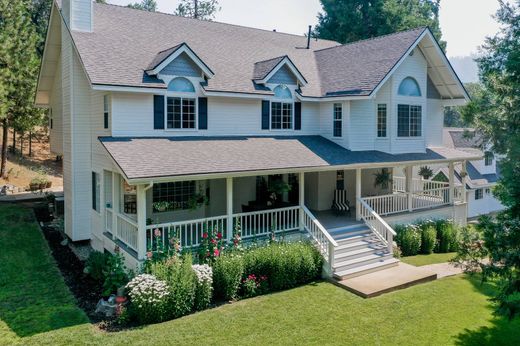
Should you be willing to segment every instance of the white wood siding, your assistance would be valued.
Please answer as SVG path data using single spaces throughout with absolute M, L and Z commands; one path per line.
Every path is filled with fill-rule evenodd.
M 89 32 L 92 31 L 92 0 L 70 0 L 71 4 L 71 26 L 72 30 L 83 31 Z
M 50 106 L 52 113 L 52 129 L 50 129 L 50 148 L 51 152 L 57 155 L 63 155 L 63 119 L 62 115 L 63 111 L 62 96 L 62 83 L 61 58 L 58 61 L 58 66 L 54 80 L 51 96 Z

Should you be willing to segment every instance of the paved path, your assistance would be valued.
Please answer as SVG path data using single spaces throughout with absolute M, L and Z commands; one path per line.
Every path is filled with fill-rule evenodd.
M 423 268 L 436 273 L 437 274 L 437 278 L 441 278 L 449 276 L 451 276 L 463 273 L 462 269 L 454 266 L 453 264 L 449 263 L 437 263 L 439 264 L 434 264 L 422 266 L 419 268 Z

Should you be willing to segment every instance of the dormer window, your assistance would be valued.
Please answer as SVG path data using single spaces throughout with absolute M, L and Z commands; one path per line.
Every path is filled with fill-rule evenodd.
M 184 93 L 188 95 L 182 95 L 182 97 L 167 97 L 166 108 L 166 129 L 196 129 L 196 102 L 194 85 L 186 78 L 178 77 L 171 81 L 168 86 L 168 93 Z M 189 95 L 191 92 L 193 96 Z
M 288 87 L 284 85 L 279 85 L 273 89 L 275 100 L 271 104 L 271 129 L 280 130 L 289 130 L 293 128 L 293 109 L 292 94 Z
M 189 92 L 194 93 L 195 91 L 194 85 L 186 78 L 182 77 L 179 77 L 174 79 L 169 83 L 168 87 L 168 91 L 179 92 Z
M 415 79 L 411 77 L 408 77 L 403 80 L 399 86 L 398 90 L 398 94 L 402 96 L 406 96 L 419 97 L 422 95 L 421 92 L 419 85 Z

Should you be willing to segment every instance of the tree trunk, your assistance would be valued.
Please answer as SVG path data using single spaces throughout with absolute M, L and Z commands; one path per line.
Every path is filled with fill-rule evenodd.
M 3 131 L 1 151 L 0 168 L 0 177 L 6 178 L 6 169 L 7 153 L 8 131 L 8 124 L 7 119 L 3 119 L 2 123 Z
M 23 151 L 24 137 L 24 133 L 23 131 L 20 135 L 19 139 L 20 141 L 20 154 L 22 158 L 23 156 Z
M 12 153 L 15 154 L 16 148 L 16 132 L 13 128 L 12 148 Z
M 32 132 L 29 132 L 29 157 L 32 157 Z

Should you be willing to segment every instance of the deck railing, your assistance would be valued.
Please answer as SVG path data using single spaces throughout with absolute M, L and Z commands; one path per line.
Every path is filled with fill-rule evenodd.
M 112 230 L 113 214 L 112 209 L 108 208 L 106 208 L 105 211 L 105 231 L 112 234 L 113 233 Z
M 316 218 L 305 206 L 302 207 L 303 217 L 303 226 L 311 236 L 322 255 L 328 262 L 331 269 L 334 267 L 334 251 L 338 244 Z
M 413 195 L 413 201 L 412 205 L 413 209 L 422 209 L 436 207 L 451 204 L 450 191 L 450 187 L 441 187 L 443 188 L 430 189 L 428 190 L 415 192 Z
M 233 214 L 233 225 L 240 223 L 242 238 L 245 239 L 258 236 L 262 236 L 270 234 L 272 232 L 276 233 L 299 229 L 299 220 L 300 206 L 293 206 L 295 207 L 290 207 L 252 212 Z
M 394 230 L 376 213 L 364 199 L 358 198 L 359 203 L 360 207 L 360 215 L 362 219 L 365 223 L 372 231 L 377 237 L 387 244 L 390 254 L 393 250 L 393 238 L 396 234 Z
M 135 251 L 137 251 L 138 227 L 137 223 L 132 219 L 121 214 L 117 214 L 117 223 L 116 238 L 122 242 L 130 248 Z
M 395 193 L 393 194 L 386 195 L 367 197 L 363 197 L 362 200 L 372 209 L 379 215 L 388 215 L 403 212 L 409 210 L 408 203 L 408 193 Z
M 416 178 L 412 178 L 412 192 L 418 192 L 428 190 L 432 190 L 442 188 L 449 187 L 449 182 L 443 182 L 428 180 L 424 180 Z M 393 185 L 393 192 L 406 192 L 406 177 L 394 176 L 392 177 Z

